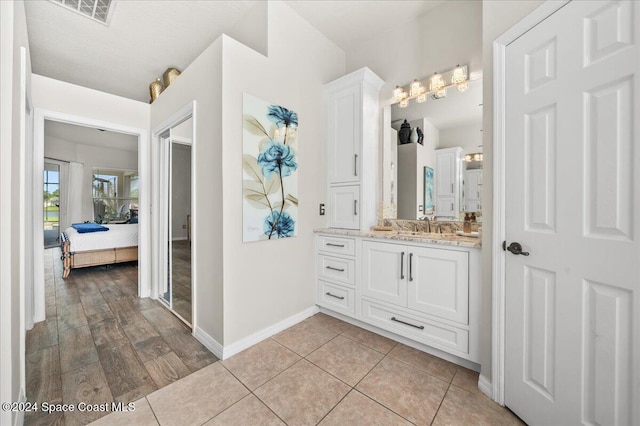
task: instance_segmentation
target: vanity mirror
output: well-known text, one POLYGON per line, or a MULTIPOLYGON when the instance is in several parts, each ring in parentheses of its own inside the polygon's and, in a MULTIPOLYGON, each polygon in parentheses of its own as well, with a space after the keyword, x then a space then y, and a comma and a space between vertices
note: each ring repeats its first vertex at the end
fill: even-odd
POLYGON ((426 215, 449 219, 459 219, 459 212, 481 212, 480 196, 482 185, 482 79, 468 81, 468 90, 461 92, 457 90, 448 90, 445 97, 429 96, 423 103, 409 102, 405 108, 395 103, 383 111, 386 127, 383 137, 383 199, 385 205, 396 205, 398 219, 418 219, 426 215))

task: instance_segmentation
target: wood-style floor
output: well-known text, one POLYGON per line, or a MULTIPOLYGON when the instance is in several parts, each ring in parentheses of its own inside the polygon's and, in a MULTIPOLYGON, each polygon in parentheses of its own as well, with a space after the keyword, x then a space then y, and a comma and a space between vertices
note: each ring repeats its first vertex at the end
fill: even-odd
POLYGON ((191 246, 189 241, 186 240, 172 241, 172 274, 173 296, 173 309, 185 320, 191 324, 192 322, 192 300, 191 295, 192 291, 191 286, 191 246))
MULTIPOLYGON (((80 402, 91 404, 118 402, 133 402, 216 361, 216 357, 194 338, 186 326, 157 301, 137 298, 137 264, 125 264, 73 270, 68 279, 63 280, 59 248, 45 250, 46 321, 37 323, 33 329, 27 332, 26 345, 27 358, 26 362, 27 400, 33 402, 76 404, 80 402)), ((107 412, 77 411, 72 412, 47 414, 42 411, 25 415, 25 424, 52 424, 83 425, 103 416, 107 412)))

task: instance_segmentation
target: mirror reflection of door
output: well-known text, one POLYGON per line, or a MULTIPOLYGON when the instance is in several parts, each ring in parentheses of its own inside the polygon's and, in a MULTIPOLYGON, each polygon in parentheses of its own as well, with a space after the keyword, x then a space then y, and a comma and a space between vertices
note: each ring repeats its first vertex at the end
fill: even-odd
POLYGON ((161 137, 162 148, 161 152, 163 168, 162 179, 165 199, 163 211, 164 235, 167 249, 165 255, 166 277, 160 291, 161 298, 173 313, 188 324, 192 324, 192 295, 191 250, 191 221, 192 139, 192 118, 189 119, 174 127, 166 134, 161 137))
POLYGON ((171 239, 172 243, 171 260, 171 276, 173 300, 173 310, 190 324, 192 321, 191 314, 192 308, 191 291, 191 248, 190 229, 191 207, 191 145, 173 142, 172 147, 172 156, 171 225, 171 239))
POLYGON ((45 161, 44 170, 43 207, 44 229, 44 244, 45 248, 54 247, 59 243, 60 205, 60 165, 56 163, 45 161))

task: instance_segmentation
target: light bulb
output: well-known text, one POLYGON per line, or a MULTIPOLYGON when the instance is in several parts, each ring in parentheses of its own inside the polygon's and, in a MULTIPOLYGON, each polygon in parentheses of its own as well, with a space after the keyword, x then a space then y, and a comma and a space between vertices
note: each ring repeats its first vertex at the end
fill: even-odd
POLYGON ((451 81, 452 84, 458 84, 466 81, 467 77, 465 67, 460 67, 462 66, 458 65, 457 66, 453 71, 451 81))
POLYGON ((400 102, 403 98, 404 91, 403 90, 400 86, 396 86, 396 87, 393 92, 394 101, 396 102, 400 102))
POLYGON ((413 97, 419 96, 421 94, 425 91, 423 84, 416 79, 411 83, 410 90, 410 96, 413 97))
POLYGON ((435 73, 434 74, 430 80, 430 91, 432 92, 436 92, 440 90, 445 86, 444 81, 441 74, 435 73))
POLYGON ((465 92, 468 88, 468 83, 469 82, 465 81, 461 83, 459 83, 457 84, 457 88, 459 92, 465 92))

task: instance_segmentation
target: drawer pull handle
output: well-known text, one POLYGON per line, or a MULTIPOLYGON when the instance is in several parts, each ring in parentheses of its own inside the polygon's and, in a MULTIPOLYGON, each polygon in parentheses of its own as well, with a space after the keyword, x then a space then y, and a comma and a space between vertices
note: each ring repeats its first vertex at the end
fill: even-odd
POLYGON ((404 259, 405 251, 401 252, 401 258, 400 267, 401 265, 400 274, 400 279, 404 279, 405 278, 404 273, 404 259))
POLYGON ((329 292, 324 293, 329 296, 340 300, 344 300, 346 298, 343 296, 338 296, 334 295, 329 292))
POLYGON ((394 317, 391 317, 391 320, 406 325, 422 330, 424 330, 425 327, 420 325, 420 326, 409 323, 398 319, 394 317))
POLYGON ((326 269, 328 269, 340 272, 344 272, 346 270, 339 268, 332 267, 330 266, 326 266, 326 269))
POLYGON ((324 245, 328 246, 344 248, 346 246, 343 244, 337 244, 331 243, 327 243, 324 245))

